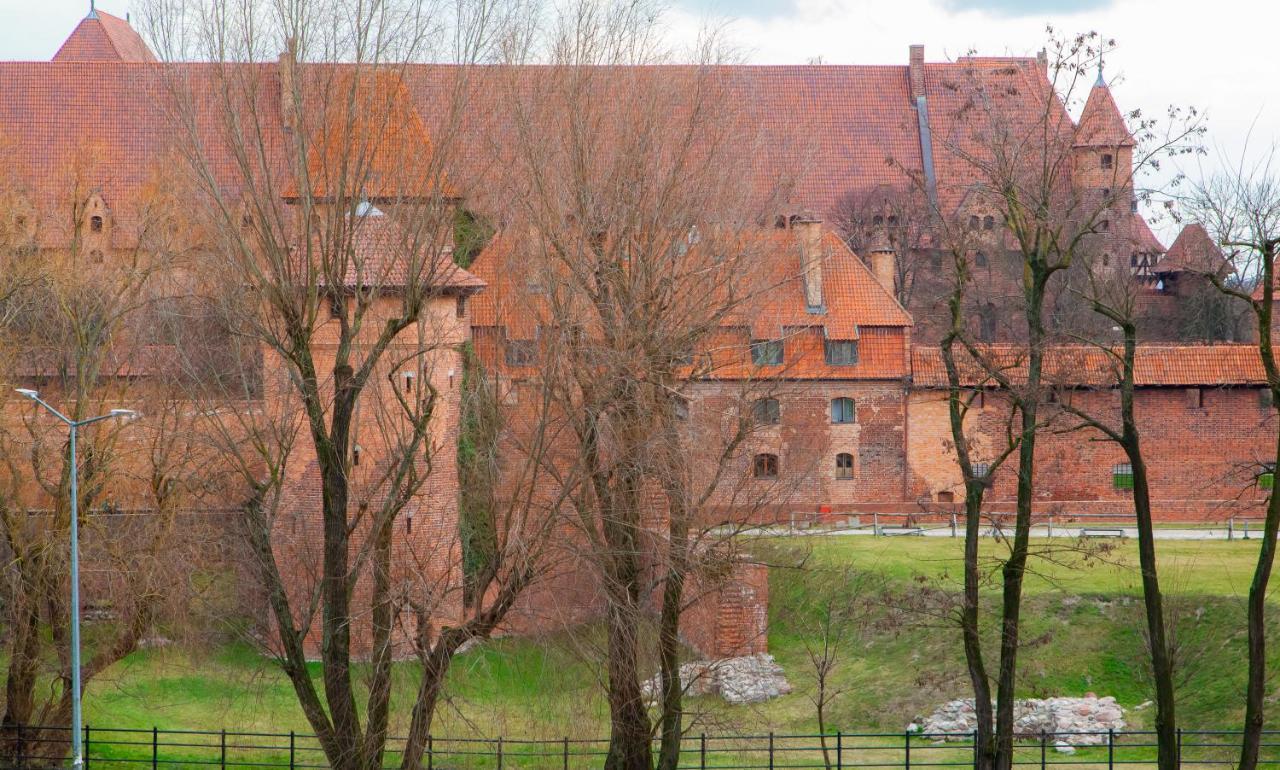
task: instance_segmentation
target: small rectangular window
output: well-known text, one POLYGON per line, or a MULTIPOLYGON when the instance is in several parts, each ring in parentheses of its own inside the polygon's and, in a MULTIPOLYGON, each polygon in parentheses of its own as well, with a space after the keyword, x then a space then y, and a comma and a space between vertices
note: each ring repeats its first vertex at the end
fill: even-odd
POLYGON ((467 297, 464 295, 459 295, 456 299, 455 313, 456 317, 460 319, 466 317, 467 303, 467 297))
POLYGON ((782 365, 784 356, 784 346, 782 340, 759 340, 751 342, 751 351, 752 363, 757 366, 782 365))
POLYGON ((1114 158, 1112 154, 1106 153, 1101 155, 1101 169, 1111 169, 1114 165, 1114 158))
POLYGON ((1131 464, 1117 464, 1113 466, 1113 488, 1117 490, 1132 490, 1134 487, 1134 478, 1131 464))
POLYGON ((1259 488, 1268 491, 1274 490, 1274 476, 1275 468, 1274 464, 1266 464, 1257 479, 1257 484, 1259 488))
POLYGON ((1202 388, 1188 388, 1186 391, 1187 402, 1188 408, 1195 409, 1199 409, 1204 408, 1204 394, 1202 388))
POLYGON ((824 345, 825 360, 828 365, 837 366, 849 366, 858 364, 858 340, 825 340, 824 345))
POLYGON ((986 479, 990 473, 990 463, 974 463, 972 466, 972 474, 975 479, 986 479))

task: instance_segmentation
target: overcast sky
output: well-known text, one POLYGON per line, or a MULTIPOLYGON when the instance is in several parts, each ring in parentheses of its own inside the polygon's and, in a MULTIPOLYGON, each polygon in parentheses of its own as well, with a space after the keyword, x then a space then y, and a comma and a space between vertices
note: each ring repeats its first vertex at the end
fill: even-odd
MULTIPOLYGON (((1237 159, 1248 136, 1255 150, 1280 141, 1280 59, 1274 47, 1274 31, 1280 22, 1280 2, 1273 0, 924 0, 676 0, 669 21, 676 35, 690 35, 708 20, 728 19, 730 37, 753 63, 803 63, 819 57, 829 64, 906 64, 908 44, 924 43, 927 61, 944 61, 974 49, 986 55, 1032 55, 1044 44, 1046 23, 1066 32, 1096 30, 1117 41, 1119 48, 1108 58, 1106 74, 1122 109, 1161 113, 1169 104, 1194 105, 1207 114, 1211 152, 1204 165, 1218 166, 1220 152, 1237 159)), ((47 60, 88 9, 88 0, 0 0, 0 59, 47 60)), ((99 0, 102 9, 123 16, 130 10, 127 0, 99 0)))

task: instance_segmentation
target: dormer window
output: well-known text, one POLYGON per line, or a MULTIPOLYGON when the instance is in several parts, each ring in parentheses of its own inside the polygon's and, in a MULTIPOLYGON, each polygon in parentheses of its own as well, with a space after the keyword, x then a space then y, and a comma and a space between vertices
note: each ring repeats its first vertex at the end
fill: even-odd
POLYGON ((1103 153, 1100 158, 1101 168, 1105 170, 1113 169, 1114 165, 1114 156, 1109 153, 1103 153))
POLYGON ((990 215, 983 217, 982 229, 988 231, 993 230, 994 226, 994 217, 990 215))
POLYGON ((898 217, 895 215, 890 215, 887 220, 888 225, 891 227, 896 227, 898 224, 898 217))
POLYGON ((103 217, 100 215, 95 215, 90 218, 90 227, 91 231, 97 233, 102 232, 103 228, 103 217))
POLYGON ((837 366, 849 366, 858 364, 858 345, 857 340, 845 340, 829 339, 824 342, 825 361, 828 365, 837 366))
POLYGON ((979 229, 980 223, 980 218, 976 215, 971 215, 968 222, 969 229, 975 231, 979 229))
POLYGON ((784 352, 784 344, 782 340, 757 340, 752 342, 750 347, 752 362, 755 366, 774 366, 783 364, 784 352))
POLYGON ((884 224, 884 217, 881 215, 875 215, 872 219, 873 226, 880 226, 884 224))

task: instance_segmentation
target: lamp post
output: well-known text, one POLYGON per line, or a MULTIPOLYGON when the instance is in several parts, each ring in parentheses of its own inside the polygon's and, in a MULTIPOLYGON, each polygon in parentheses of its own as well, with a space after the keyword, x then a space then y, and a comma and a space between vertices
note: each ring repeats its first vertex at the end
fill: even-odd
POLYGON ((72 717, 71 733, 72 741, 72 768, 83 767, 80 649, 80 611, 79 588, 78 532, 78 486, 77 435, 79 428, 108 419, 130 419, 138 417, 137 412, 126 409, 113 409, 108 414, 77 421, 66 416, 42 399, 36 390, 22 388, 15 391, 43 407, 69 427, 70 483, 70 560, 71 582, 71 641, 72 717))

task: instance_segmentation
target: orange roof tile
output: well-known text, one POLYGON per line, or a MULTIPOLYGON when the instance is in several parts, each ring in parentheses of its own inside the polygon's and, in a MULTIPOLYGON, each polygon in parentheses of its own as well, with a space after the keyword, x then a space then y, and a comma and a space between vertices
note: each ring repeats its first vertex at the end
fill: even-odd
MULTIPOLYGON (((1174 387, 1248 385, 1265 385, 1266 378, 1256 346, 1247 344, 1141 344, 1137 349, 1135 361, 1135 384, 1144 387, 1174 387)), ((1114 385, 1118 378, 1117 359, 1097 347, 1078 345, 1058 345, 1045 352, 1045 384, 1069 387, 1108 387, 1114 385)), ((940 347, 918 346, 912 350, 912 380, 916 386, 931 388, 947 387, 947 378, 940 347)), ((988 361, 1014 383, 1025 382, 1026 350, 1018 346, 990 345, 980 349, 988 361)), ((963 385, 967 387, 994 387, 996 383, 979 364, 962 353, 958 359, 963 385)))
POLYGON ((137 32, 127 21, 101 11, 94 10, 78 24, 53 57, 53 61, 95 61, 156 62, 156 57, 137 32))

